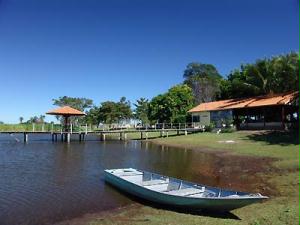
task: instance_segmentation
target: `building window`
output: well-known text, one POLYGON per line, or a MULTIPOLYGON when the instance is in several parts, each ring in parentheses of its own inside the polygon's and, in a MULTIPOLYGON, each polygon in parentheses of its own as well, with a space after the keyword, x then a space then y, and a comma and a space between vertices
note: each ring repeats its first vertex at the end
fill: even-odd
POLYGON ((216 123, 214 124, 218 127, 221 127, 222 125, 222 123, 224 123, 229 120, 232 120, 233 119, 232 114, 232 110, 224 110, 220 111, 211 111, 210 116, 211 122, 216 123))
POLYGON ((193 115, 192 117, 192 121, 195 122, 200 122, 200 116, 198 115, 193 115))

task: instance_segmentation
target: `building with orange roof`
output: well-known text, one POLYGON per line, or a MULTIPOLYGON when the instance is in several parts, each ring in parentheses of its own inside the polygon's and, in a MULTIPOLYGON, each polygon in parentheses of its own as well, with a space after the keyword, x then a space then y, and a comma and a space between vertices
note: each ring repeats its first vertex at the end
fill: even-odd
POLYGON ((298 124, 299 116, 299 91, 287 93, 261 96, 248 98, 234 99, 230 99, 212 102, 202 103, 188 111, 192 114, 192 122, 198 122, 204 125, 209 125, 210 123, 214 123, 218 126, 222 126, 223 122, 232 120, 238 129, 270 129, 287 128, 298 124))

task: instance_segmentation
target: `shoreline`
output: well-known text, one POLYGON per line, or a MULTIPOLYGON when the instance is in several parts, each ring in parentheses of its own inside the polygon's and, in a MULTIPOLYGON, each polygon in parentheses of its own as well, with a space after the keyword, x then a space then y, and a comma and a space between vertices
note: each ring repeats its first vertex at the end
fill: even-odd
POLYGON ((106 210, 101 211, 97 212, 90 213, 86 213, 78 217, 76 217, 60 221, 54 223, 51 225, 85 225, 92 221, 100 221, 105 220, 105 217, 110 216, 116 215, 124 210, 129 210, 136 209, 141 207, 143 206, 138 203, 131 203, 131 204, 124 206, 106 210))

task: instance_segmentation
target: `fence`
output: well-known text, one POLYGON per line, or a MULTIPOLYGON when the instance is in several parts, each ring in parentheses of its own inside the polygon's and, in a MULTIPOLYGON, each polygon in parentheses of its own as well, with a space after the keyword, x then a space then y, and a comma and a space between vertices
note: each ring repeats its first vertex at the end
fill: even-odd
MULTIPOLYGON (((147 130, 172 129, 179 129, 200 128, 204 127, 199 123, 193 122, 195 123, 165 123, 147 124, 142 126, 133 124, 101 124, 97 125, 89 124, 71 124, 69 128, 69 132, 88 132, 99 131, 120 130, 124 129, 129 130, 147 130)), ((44 124, 38 123, 33 123, 31 124, 0 124, 0 131, 31 132, 59 132, 63 131, 63 127, 61 124, 45 123, 44 124)))

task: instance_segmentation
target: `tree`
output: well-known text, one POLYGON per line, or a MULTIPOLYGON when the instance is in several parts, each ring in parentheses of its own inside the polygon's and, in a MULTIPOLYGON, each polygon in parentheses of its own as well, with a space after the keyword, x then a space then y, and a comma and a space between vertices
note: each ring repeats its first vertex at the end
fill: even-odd
POLYGON ((39 118, 36 116, 32 116, 34 117, 30 117, 30 119, 25 123, 38 123, 39 122, 39 118))
POLYGON ((85 119, 85 123, 92 124, 97 124, 97 125, 101 122, 100 118, 99 113, 100 108, 96 106, 93 106, 86 114, 85 119))
POLYGON ((210 64, 195 63, 191 63, 189 64, 188 64, 184 72, 183 76, 185 80, 184 83, 188 85, 188 86, 192 88, 195 99, 195 103, 198 104, 204 102, 214 101, 219 91, 219 85, 220 81, 222 78, 215 67, 214 66, 210 64))
POLYGON ((177 85, 169 89, 167 93, 158 95, 152 99, 149 105, 149 116, 152 122, 170 122, 174 123, 181 122, 185 122, 187 115, 187 111, 192 108, 194 100, 193 94, 191 88, 184 84, 182 85, 177 85))
POLYGON ((62 97, 57 98, 59 99, 53 99, 54 105, 61 106, 68 106, 72 107, 81 111, 85 111, 87 109, 92 107, 93 105, 93 100, 86 98, 80 98, 64 96, 62 97))
POLYGON ((240 69, 237 69, 230 73, 226 82, 221 82, 220 91, 221 92, 219 98, 223 99, 228 98, 232 98, 249 97, 277 93, 281 93, 299 90, 298 86, 299 74, 299 54, 291 52, 293 53, 285 55, 276 56, 269 59, 259 59, 253 64, 241 65, 240 69))
POLYGON ((126 97, 121 97, 120 101, 117 103, 117 107, 119 112, 119 119, 130 119, 132 116, 131 104, 129 100, 128 102, 126 99, 126 97))
POLYGON ((45 121, 45 115, 40 115, 39 117, 39 121, 40 123, 44 123, 45 121))
POLYGON ((19 120, 20 124, 22 124, 24 119, 22 116, 20 118, 19 116, 19 120))
MULTIPOLYGON (((81 111, 84 111, 92 107, 93 105, 93 100, 86 98, 80 98, 64 96, 62 97, 57 98, 59 99, 53 99, 54 105, 62 107, 63 106, 69 106, 73 108, 77 109, 81 111)), ((72 117, 70 119, 72 123, 80 123, 85 121, 85 119, 84 118, 72 117)), ((60 116, 57 116, 55 117, 59 120, 63 119, 60 116)))
POLYGON ((135 117, 140 120, 141 120, 143 124, 148 124, 149 122, 148 113, 149 115, 149 103, 148 99, 143 98, 139 98, 134 105, 136 107, 135 110, 135 117))
POLYGON ((110 124, 111 123, 117 123, 125 119, 129 119, 132 117, 132 113, 129 100, 128 102, 125 97, 122 97, 119 102, 107 101, 101 103, 99 107, 94 106, 94 107, 90 109, 87 113, 86 120, 87 121, 99 124, 101 122, 110 124))

